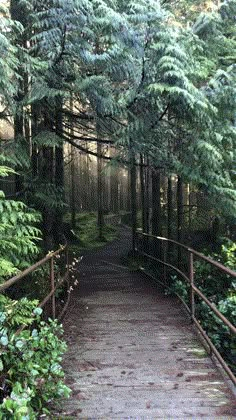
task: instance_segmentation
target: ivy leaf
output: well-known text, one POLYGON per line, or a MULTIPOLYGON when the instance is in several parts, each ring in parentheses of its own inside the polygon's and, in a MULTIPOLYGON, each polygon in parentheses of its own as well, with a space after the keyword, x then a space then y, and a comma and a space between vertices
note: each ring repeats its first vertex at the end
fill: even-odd
POLYGON ((7 346, 9 342, 8 337, 7 336, 3 336, 0 338, 0 342, 3 346, 7 346))
POLYGON ((18 349, 22 349, 23 348, 25 343, 21 340, 20 340, 16 342, 15 345, 18 349))
POLYGON ((43 311, 42 308, 35 308, 33 312, 36 316, 40 316, 41 315, 43 311))

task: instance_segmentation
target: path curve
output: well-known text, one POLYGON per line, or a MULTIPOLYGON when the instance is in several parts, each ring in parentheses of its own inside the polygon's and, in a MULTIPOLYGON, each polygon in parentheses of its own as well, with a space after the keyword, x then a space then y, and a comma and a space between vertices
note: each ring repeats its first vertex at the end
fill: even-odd
POLYGON ((62 413, 78 419, 188 419, 232 419, 236 418, 234 397, 212 361, 205 352, 179 302, 175 297, 165 296, 158 286, 150 282, 145 275, 137 272, 131 272, 120 264, 120 256, 129 250, 130 236, 128 229, 122 228, 119 239, 101 249, 87 255, 82 261, 79 271, 79 288, 74 292, 69 310, 64 321, 64 326, 68 349, 64 363, 67 384, 72 388, 72 395, 69 400, 63 402, 61 409, 62 413))

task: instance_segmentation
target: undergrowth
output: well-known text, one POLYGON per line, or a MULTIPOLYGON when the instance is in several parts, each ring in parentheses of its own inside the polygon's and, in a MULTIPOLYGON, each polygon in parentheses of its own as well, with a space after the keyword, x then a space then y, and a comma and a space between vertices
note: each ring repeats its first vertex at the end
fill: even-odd
MULTIPOLYGON (((216 307, 234 326, 236 323, 236 280, 210 264, 202 260, 195 260, 194 267, 194 283, 200 290, 216 307)), ((231 334, 229 329, 213 312, 206 303, 195 295, 195 315, 210 338, 216 347, 233 371, 236 371, 236 338, 231 334)), ((125 258, 123 262, 132 270, 136 270, 142 268, 155 278, 163 281, 163 266, 148 260, 139 255, 134 256, 130 255, 125 258)), ((236 244, 226 238, 221 247, 221 253, 206 254, 216 261, 233 270, 236 268, 236 244)), ((190 287, 180 275, 173 274, 171 270, 168 277, 168 284, 169 288, 166 288, 166 294, 176 294, 189 306, 190 287)), ((165 290, 164 284, 163 291, 165 290)))
POLYGON ((50 415, 49 404, 54 400, 69 396, 70 390, 64 383, 64 373, 61 365, 62 357, 66 349, 66 345, 62 338, 62 326, 55 321, 49 319, 47 323, 41 320, 41 316, 42 310, 37 307, 38 302, 34 300, 23 299, 15 301, 2 295, 0 297, 0 420, 6 420, 10 419, 17 420, 33 420, 39 418, 40 414, 50 415), (25 325, 25 330, 18 330, 21 325, 25 325))
MULTIPOLYGON (((99 237, 99 231, 97 225, 97 216, 95 212, 86 212, 82 213, 76 213, 76 228, 72 230, 75 240, 70 245, 70 249, 75 252, 79 252, 83 250, 87 249, 91 250, 102 246, 106 243, 112 241, 117 238, 117 227, 109 224, 105 224, 103 228, 103 241, 99 237)), ((69 214, 65 216, 64 221, 68 223, 70 222, 70 216, 69 214)))
MULTIPOLYGON (((197 260, 194 266, 194 280, 195 284, 199 289, 216 307, 234 326, 236 323, 236 283, 235 278, 229 276, 205 261, 197 260)), ((232 370, 236 371, 236 338, 231 334, 229 329, 213 312, 206 303, 196 296, 195 299, 195 315, 210 338, 216 347, 228 363, 232 370)), ((209 256, 229 268, 235 270, 236 266, 236 244, 228 240, 222 245, 220 254, 213 253, 209 256)), ((189 289, 185 282, 178 276, 172 276, 172 291, 180 296, 184 300, 186 304, 189 304, 189 289)))

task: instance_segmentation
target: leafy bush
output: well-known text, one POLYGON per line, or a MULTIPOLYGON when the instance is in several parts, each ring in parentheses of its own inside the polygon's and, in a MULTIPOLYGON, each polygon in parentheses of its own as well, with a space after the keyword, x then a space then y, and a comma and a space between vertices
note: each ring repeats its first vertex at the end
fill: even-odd
MULTIPOLYGON (((235 371, 236 361, 236 337, 231 334, 229 329, 210 309, 204 302, 199 302, 196 306, 196 313, 204 330, 205 330, 218 350, 222 354, 233 371, 235 371)), ((226 298, 219 301, 217 307, 220 312, 234 325, 236 324, 236 296, 230 296, 226 298)))
POLYGON ((175 275, 173 276, 171 276, 172 282, 168 293, 174 293, 180 297, 188 306, 189 303, 189 296, 188 287, 186 283, 181 280, 175 275))
MULTIPOLYGON (((3 191, 0 191, 0 272, 0 281, 4 281, 8 277, 16 273, 20 269, 27 267, 39 250, 36 244, 41 238, 41 231, 34 226, 40 221, 40 214, 34 210, 29 208, 23 203, 19 201, 11 200, 6 199, 3 191)), ((14 171, 7 166, 0 164, 0 176, 6 176, 14 171)), ((5 158, 0 154, 0 162, 4 162, 5 158)))
MULTIPOLYGON (((198 287, 227 319, 234 325, 236 324, 236 284, 235 279, 205 261, 200 260, 195 262, 194 271, 195 283, 198 287)), ((235 370, 236 362, 236 338, 231 334, 229 329, 212 311, 205 302, 196 296, 195 301, 196 316, 216 347, 224 357, 233 370, 235 370)), ((222 245, 221 254, 213 253, 210 257, 228 267, 234 270, 236 266, 236 244, 228 240, 222 245)), ((189 302, 187 284, 176 276, 172 276, 173 282, 172 291, 178 294, 188 304, 189 302)))
POLYGON ((48 323, 42 321, 40 317, 42 310, 36 307, 38 301, 30 301, 25 298, 19 301, 14 301, 1 295, 0 302, 0 382, 0 419, 37 419, 39 414, 48 413, 48 403, 57 398, 65 397, 69 396, 70 390, 63 382, 64 374, 61 366, 62 356, 66 349, 66 344, 61 340, 62 328, 57 322, 49 319, 48 323), (18 330, 18 327, 23 324, 27 327, 23 330, 18 330))
MULTIPOLYGON (((195 283, 206 295, 209 298, 215 303, 218 303, 222 298, 226 298, 233 288, 235 291, 235 279, 208 263, 204 261, 200 260, 195 262, 195 283)), ((236 268, 236 243, 228 240, 221 246, 221 250, 220 254, 214 253, 209 256, 216 261, 233 270, 236 268)))

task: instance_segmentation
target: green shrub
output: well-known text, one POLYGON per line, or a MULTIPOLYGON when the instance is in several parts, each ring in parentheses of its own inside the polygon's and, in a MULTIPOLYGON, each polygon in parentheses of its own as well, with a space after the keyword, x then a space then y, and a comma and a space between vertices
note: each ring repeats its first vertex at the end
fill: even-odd
POLYGON ((171 280, 172 280, 170 288, 168 294, 169 292, 172 293, 177 294, 188 306, 189 302, 189 292, 187 284, 183 281, 179 279, 176 275, 172 276, 171 275, 171 280))
MULTIPOLYGON (((203 292, 209 298, 215 303, 218 303, 222 298, 226 298, 229 294, 235 291, 235 279, 205 261, 200 260, 195 262, 195 283, 203 292)), ((220 254, 215 253, 208 256, 212 258, 212 259, 219 262, 230 269, 235 270, 236 268, 236 243, 228 240, 221 246, 221 250, 220 254)))
POLYGON ((19 420, 37 419, 39 414, 48 413, 48 404, 55 399, 69 396, 70 390, 63 382, 64 374, 61 366, 62 356, 66 349, 66 344, 61 340, 62 328, 57 322, 49 319, 48 323, 41 321, 41 309, 36 307, 38 301, 30 301, 25 298, 19 301, 13 301, 1 295, 0 304, 0 378, 1 382, 0 387, 0 419, 4 420, 9 418, 19 420), (18 330, 19 326, 23 324, 27 327, 22 331, 18 330))
MULTIPOLYGON (((208 298, 225 317, 234 325, 236 324, 236 283, 235 279, 205 261, 197 260, 194 266, 194 280, 196 285, 208 298)), ((234 371, 236 363, 236 338, 231 334, 229 329, 213 312, 206 303, 196 296, 195 301, 196 316, 203 328, 207 333, 216 347, 234 371)), ((213 253, 210 257, 228 267, 234 270, 236 266, 236 244, 228 240, 222 245, 220 254, 213 253)), ((188 288, 185 282, 176 276, 172 277, 173 282, 171 290, 176 293, 189 305, 188 288)))
MULTIPOLYGON (((41 237, 41 231, 34 225, 38 224, 41 219, 41 215, 34 210, 28 207, 22 202, 19 201, 6 199, 4 192, 0 190, 0 282, 5 281, 7 277, 11 276, 14 274, 30 265, 39 251, 37 244, 41 237)), ((9 167, 2 164, 7 159, 0 154, 0 176, 5 177, 15 172, 9 167)))
MULTIPOLYGON (((236 337, 232 335, 229 329, 210 309, 204 302, 199 302, 196 306, 196 314, 203 328, 207 333, 216 347, 225 359, 232 370, 236 372, 236 337)), ((218 302, 217 308, 234 326, 236 323, 236 296, 228 296, 228 297, 218 302)))

